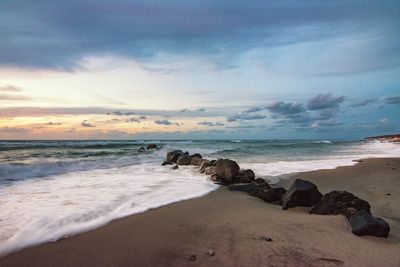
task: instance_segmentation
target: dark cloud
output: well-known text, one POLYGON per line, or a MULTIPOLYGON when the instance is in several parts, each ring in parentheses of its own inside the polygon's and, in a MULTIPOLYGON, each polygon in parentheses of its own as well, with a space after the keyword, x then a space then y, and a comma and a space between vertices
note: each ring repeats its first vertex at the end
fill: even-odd
POLYGON ((397 96, 390 96, 385 98, 385 102, 389 104, 400 104, 400 95, 395 95, 397 96))
POLYGON ((344 96, 334 96, 330 93, 326 93, 328 94, 320 94, 310 99, 309 99, 307 107, 310 110, 320 110, 330 108, 336 108, 340 105, 339 104, 343 102, 345 98, 344 96))
POLYGON ((224 126, 224 123, 220 122, 213 122, 207 121, 204 121, 196 123, 199 125, 206 126, 214 127, 212 126, 224 126))
POLYGON ((379 100, 377 99, 379 98, 369 98, 351 105, 351 107, 361 107, 366 106, 379 100))
POLYGON ((238 121, 251 120, 258 120, 266 118, 266 116, 265 115, 253 114, 255 115, 244 113, 239 113, 241 114, 232 115, 227 117, 227 121, 230 122, 238 121))
POLYGON ((167 125, 167 126, 171 125, 175 125, 179 126, 180 124, 176 122, 173 122, 169 120, 157 120, 153 122, 156 124, 163 125, 167 125))
POLYGON ((127 119, 126 122, 131 122, 140 123, 141 121, 137 118, 132 117, 132 118, 127 119))
POLYGON ((58 122, 48 122, 47 125, 54 126, 62 125, 62 123, 58 122))
MULTIPOLYGON (((2 1, 0 5, 0 16, 2 20, 0 35, 0 65, 40 68, 48 68, 68 70, 79 67, 79 60, 87 56, 111 53, 134 58, 143 61, 149 60, 159 53, 180 54, 211 55, 216 66, 227 67, 235 64, 235 58, 245 51, 256 46, 274 46, 282 44, 301 42, 336 34, 343 24, 358 25, 362 22, 368 22, 365 28, 385 22, 395 29, 399 24, 398 19, 399 1, 358 1, 354 0, 321 2, 313 0, 304 1, 300 3, 272 1, 232 1, 224 0, 216 2, 212 0, 198 1, 177 1, 135 0, 137 1, 120 0, 112 3, 102 0, 79 0, 64 1, 40 0, 38 1, 24 1, 23 5, 18 1, 2 1), (324 25, 324 30, 315 34, 313 30, 309 33, 296 34, 299 27, 314 29, 313 25, 324 25), (288 32, 287 37, 276 34, 283 31, 288 32)), ((398 48, 397 36, 393 34, 392 41, 382 40, 386 45, 376 56, 396 55, 398 48)), ((354 27, 353 31, 360 31, 359 27, 354 27)))
POLYGON ((96 126, 90 123, 85 120, 83 122, 82 120, 81 126, 84 127, 90 127, 88 128, 92 127, 96 127, 96 126))
POLYGON ((305 108, 304 108, 303 104, 299 103, 283 102, 277 102, 267 106, 266 110, 267 108, 270 112, 275 113, 282 115, 288 115, 301 113, 305 112, 305 108))
POLYGON ((248 109, 244 112, 246 113, 250 113, 262 111, 263 109, 259 107, 253 107, 248 109))

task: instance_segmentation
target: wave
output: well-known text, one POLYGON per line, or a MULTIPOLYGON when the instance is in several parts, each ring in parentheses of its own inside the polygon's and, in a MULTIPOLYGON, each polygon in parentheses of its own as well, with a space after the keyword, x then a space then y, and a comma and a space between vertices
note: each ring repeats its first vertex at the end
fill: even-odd
POLYGON ((321 144, 321 143, 324 144, 333 144, 333 142, 328 140, 317 140, 319 141, 315 141, 312 143, 321 144))

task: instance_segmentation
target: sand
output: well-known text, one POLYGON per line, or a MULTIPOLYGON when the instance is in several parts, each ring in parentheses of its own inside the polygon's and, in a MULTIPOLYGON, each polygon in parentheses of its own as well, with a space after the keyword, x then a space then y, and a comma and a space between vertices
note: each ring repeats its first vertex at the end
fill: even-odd
POLYGON ((286 186, 295 178, 305 178, 317 184, 321 192, 325 193, 334 190, 346 190, 366 200, 371 204, 373 213, 383 218, 390 224, 392 229, 388 238, 360 237, 352 234, 350 225, 343 216, 324 216, 307 214, 309 208, 296 208, 284 211, 278 206, 269 204, 240 192, 232 192, 222 188, 204 197, 180 202, 115 221, 99 229, 66 239, 25 249, 0 259, 0 266, 375 266, 380 267, 400 265, 400 159, 367 159, 354 166, 342 167, 332 170, 323 170, 297 174, 282 183, 286 186), (216 252, 214 256, 207 255, 210 248, 216 252), (194 262, 189 259, 192 255, 196 255, 194 262), (266 241, 269 237, 273 241, 266 241))

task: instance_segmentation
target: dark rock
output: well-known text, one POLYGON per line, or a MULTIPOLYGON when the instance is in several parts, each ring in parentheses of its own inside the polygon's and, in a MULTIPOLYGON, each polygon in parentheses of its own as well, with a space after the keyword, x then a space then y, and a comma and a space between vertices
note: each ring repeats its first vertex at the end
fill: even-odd
POLYGON ((147 150, 156 149, 158 150, 159 149, 157 145, 155 144, 151 144, 147 145, 147 150))
POLYGON ((352 232, 357 235, 363 236, 368 235, 380 237, 388 237, 389 232, 390 228, 389 224, 384 221, 383 219, 372 216, 370 213, 364 210, 360 210, 353 213, 349 219, 349 221, 352 227, 352 232))
POLYGON ((214 182, 215 182, 215 184, 223 185, 223 184, 219 182, 217 174, 213 174, 210 176, 210 180, 214 182))
POLYGON ((257 178, 256 180, 255 178, 255 182, 258 184, 261 184, 266 183, 265 179, 261 178, 257 178))
POLYGON ((346 217, 350 217, 353 212, 360 210, 364 210, 370 213, 370 206, 368 202, 359 198, 348 192, 344 191, 332 191, 332 192, 325 194, 315 206, 311 209, 310 213, 314 214, 325 215, 333 215, 342 214, 346 216, 346 217))
POLYGON ((254 192, 250 193, 250 195, 261 199, 269 203, 281 205, 282 203, 282 197, 285 195, 286 191, 284 188, 280 187, 274 188, 270 187, 267 183, 262 183, 264 184, 259 184, 257 188, 254 192))
POLYGON ((202 156, 199 154, 193 154, 195 155, 191 155, 190 158, 190 165, 201 166, 203 162, 202 156))
POLYGON ((233 180, 236 183, 249 183, 253 181, 255 177, 255 176, 254 172, 250 169, 246 170, 240 170, 238 174, 233 180))
POLYGON ((210 162, 212 166, 215 166, 217 160, 211 160, 210 162))
POLYGON ((189 258, 189 260, 193 262, 196 261, 197 257, 196 255, 190 255, 189 258))
POLYGON ((238 164, 234 161, 227 159, 218 159, 215 163, 215 169, 218 176, 218 179, 222 182, 226 184, 231 184, 236 176, 238 176, 240 168, 238 164))
POLYGON ((210 167, 206 167, 204 173, 207 175, 215 175, 216 173, 216 171, 215 166, 208 166, 210 167))
POLYGON ((174 163, 172 162, 165 161, 160 165, 164 166, 167 165, 171 165, 174 163))
POLYGON ((178 157, 178 158, 176 162, 179 165, 190 165, 191 159, 189 155, 185 155, 178 157))
POLYGON ((200 173, 204 173, 206 168, 212 166, 212 165, 209 160, 205 159, 203 159, 202 164, 200 166, 199 171, 200 173))
POLYGON ((175 162, 177 161, 179 157, 186 155, 186 154, 182 152, 184 151, 178 150, 173 150, 175 151, 168 152, 166 157, 166 161, 169 162, 177 163, 175 162))
POLYGON ((173 166, 171 169, 173 169, 174 170, 179 168, 178 165, 173 166))
POLYGON ((140 152, 142 152, 146 150, 144 147, 141 147, 137 150, 140 152))
POLYGON ((283 196, 282 201, 283 202, 282 206, 285 210, 292 207, 301 206, 310 207, 316 204, 321 199, 322 195, 318 190, 317 186, 311 182, 304 180, 300 179, 296 179, 289 188, 285 195, 283 196))
POLYGON ((259 187, 258 184, 254 183, 251 183, 243 185, 238 185, 234 184, 229 186, 228 190, 232 191, 236 191, 245 192, 251 194, 252 194, 256 191, 257 191, 259 187))

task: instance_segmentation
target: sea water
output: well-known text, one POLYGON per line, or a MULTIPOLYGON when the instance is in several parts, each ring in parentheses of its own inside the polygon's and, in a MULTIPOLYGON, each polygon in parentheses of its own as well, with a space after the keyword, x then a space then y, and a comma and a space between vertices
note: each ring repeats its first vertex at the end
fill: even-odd
POLYGON ((353 165, 355 159, 375 157, 400 157, 400 145, 389 143, 354 141, 350 142, 322 140, 298 141, 294 140, 280 141, 273 140, 265 141, 226 140, 228 141, 0 141, 0 256, 24 247, 44 242, 53 241, 104 225, 112 220, 171 203, 204 195, 219 188, 193 166, 181 166, 176 170, 172 170, 170 165, 160 166, 167 152, 176 149, 197 153, 208 159, 229 158, 237 161, 241 167, 253 169, 258 177, 266 178, 270 183, 275 183, 286 174, 321 169, 330 169, 340 166, 353 165), (139 148, 154 142, 161 149, 139 152, 139 148))

